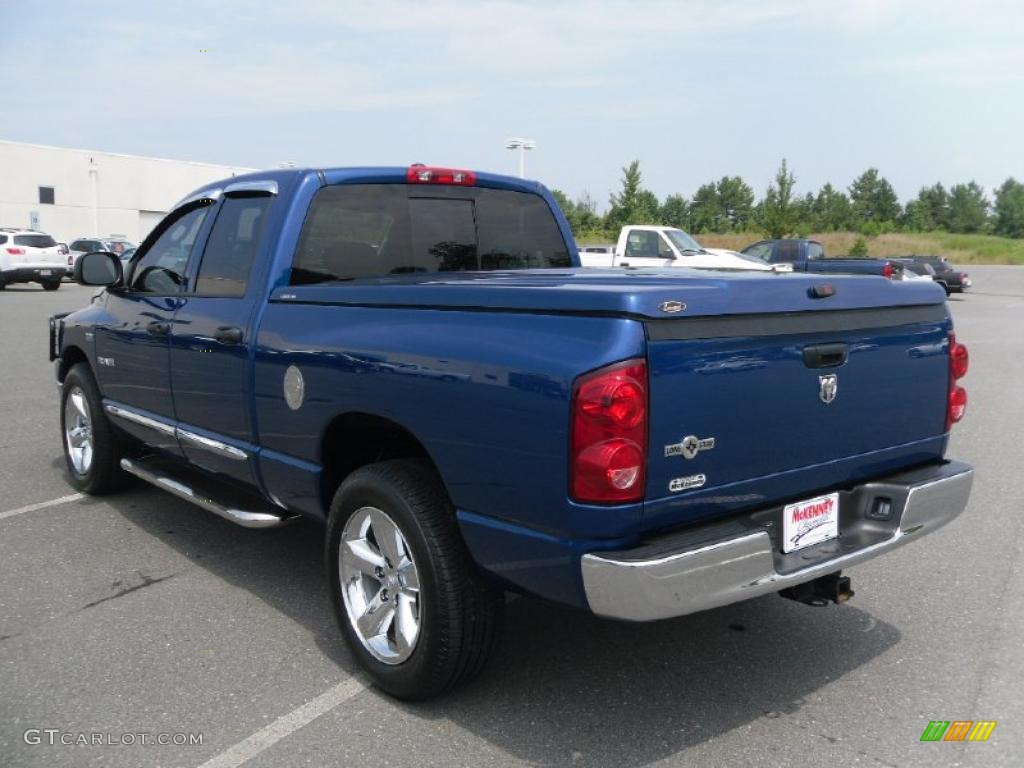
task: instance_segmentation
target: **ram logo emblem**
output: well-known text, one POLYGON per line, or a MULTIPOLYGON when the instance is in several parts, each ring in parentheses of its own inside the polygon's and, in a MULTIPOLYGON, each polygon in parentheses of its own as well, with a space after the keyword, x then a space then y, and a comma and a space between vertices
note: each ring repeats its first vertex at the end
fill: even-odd
POLYGON ((836 399, 838 388, 838 381, 837 374, 828 374, 819 376, 819 396, 822 402, 826 404, 830 404, 836 399))

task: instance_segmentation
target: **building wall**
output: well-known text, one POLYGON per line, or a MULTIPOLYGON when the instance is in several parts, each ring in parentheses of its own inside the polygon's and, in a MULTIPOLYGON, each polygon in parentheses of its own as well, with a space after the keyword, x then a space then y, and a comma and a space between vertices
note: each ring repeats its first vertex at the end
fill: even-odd
POLYGON ((0 140, 0 226, 30 227, 34 213, 38 215, 37 228, 64 242, 86 236, 120 235, 138 244, 174 203, 195 189, 216 180, 250 172, 255 169, 43 146, 0 140), (54 204, 40 204, 39 186, 54 187, 54 204))

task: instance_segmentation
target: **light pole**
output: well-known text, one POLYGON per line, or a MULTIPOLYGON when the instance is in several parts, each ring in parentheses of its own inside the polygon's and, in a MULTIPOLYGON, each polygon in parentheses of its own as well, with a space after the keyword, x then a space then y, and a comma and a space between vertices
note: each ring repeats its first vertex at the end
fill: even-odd
POLYGON ((519 178, 525 178, 525 151, 534 149, 537 146, 535 140, 522 138, 511 138, 507 140, 505 145, 506 149, 519 151, 519 178))
POLYGON ((92 203, 93 235, 99 237, 99 219, 98 210, 99 206, 98 191, 98 177, 99 167, 94 158, 90 158, 88 170, 91 183, 92 203))

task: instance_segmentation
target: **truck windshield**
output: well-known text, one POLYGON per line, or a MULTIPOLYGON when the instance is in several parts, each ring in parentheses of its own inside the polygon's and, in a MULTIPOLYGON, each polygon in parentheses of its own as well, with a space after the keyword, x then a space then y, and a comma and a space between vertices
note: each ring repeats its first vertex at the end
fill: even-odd
POLYGON ((355 184, 326 187, 317 194, 307 216, 291 272, 292 285, 413 273, 565 267, 571 266, 571 257, 553 215, 544 199, 534 194, 484 188, 435 185, 428 187, 398 184, 355 184))
POLYGON ((665 230, 665 234, 676 248, 681 252, 690 251, 701 252, 704 250, 697 241, 684 231, 676 229, 665 230))

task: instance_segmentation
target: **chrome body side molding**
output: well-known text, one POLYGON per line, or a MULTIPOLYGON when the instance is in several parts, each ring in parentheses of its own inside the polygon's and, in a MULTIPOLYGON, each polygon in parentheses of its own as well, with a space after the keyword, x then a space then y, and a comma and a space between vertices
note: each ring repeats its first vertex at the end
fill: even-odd
POLYGON ((107 402, 104 406, 105 410, 113 416, 148 428, 166 435, 175 436, 175 429, 174 425, 163 421, 140 413, 130 408, 118 404, 107 402))
POLYGON ((248 452, 224 442, 181 428, 161 419, 141 413, 129 407, 117 403, 107 402, 104 406, 106 411, 113 416, 146 427, 162 434, 175 437, 180 441, 195 447, 209 451, 220 456, 243 462, 249 458, 248 452))
POLYGON ((188 444, 217 454, 232 459, 242 461, 247 459, 249 455, 245 451, 220 441, 197 434, 180 428, 175 428, 178 439, 188 444))

